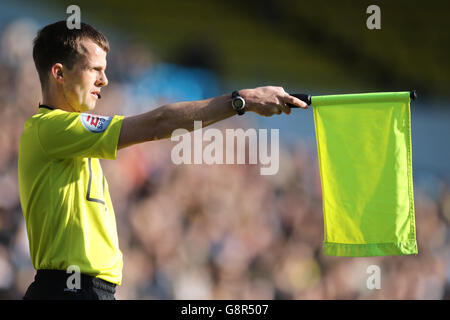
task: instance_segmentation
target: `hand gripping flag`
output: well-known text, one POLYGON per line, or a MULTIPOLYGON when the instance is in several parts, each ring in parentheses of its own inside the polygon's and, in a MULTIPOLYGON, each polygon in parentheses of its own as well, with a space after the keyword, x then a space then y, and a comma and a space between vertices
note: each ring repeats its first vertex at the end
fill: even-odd
POLYGON ((323 200, 324 230, 324 251, 325 255, 344 256, 372 256, 417 254, 413 192, 411 141, 410 128, 410 92, 394 92, 390 93, 377 93, 312 96, 311 101, 313 106, 323 200))

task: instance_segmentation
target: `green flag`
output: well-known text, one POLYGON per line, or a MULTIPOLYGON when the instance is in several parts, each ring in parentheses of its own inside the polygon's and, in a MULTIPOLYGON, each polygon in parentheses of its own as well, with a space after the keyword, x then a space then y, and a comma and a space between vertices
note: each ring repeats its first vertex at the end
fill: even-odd
POLYGON ((323 200, 324 230, 324 251, 326 255, 343 256, 372 256, 417 254, 413 192, 410 116, 410 92, 394 92, 392 93, 375 93, 317 96, 312 97, 319 161, 323 200))

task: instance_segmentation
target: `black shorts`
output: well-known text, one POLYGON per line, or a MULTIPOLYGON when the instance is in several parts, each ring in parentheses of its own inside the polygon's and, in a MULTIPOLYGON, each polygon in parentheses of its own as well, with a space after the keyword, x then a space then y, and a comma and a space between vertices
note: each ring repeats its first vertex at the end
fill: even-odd
POLYGON ((115 300, 114 294, 116 285, 101 279, 90 276, 84 274, 80 274, 79 288, 70 288, 74 286, 68 286, 69 277, 73 275, 62 270, 38 270, 36 274, 34 282, 29 286, 23 298, 25 300, 115 300))

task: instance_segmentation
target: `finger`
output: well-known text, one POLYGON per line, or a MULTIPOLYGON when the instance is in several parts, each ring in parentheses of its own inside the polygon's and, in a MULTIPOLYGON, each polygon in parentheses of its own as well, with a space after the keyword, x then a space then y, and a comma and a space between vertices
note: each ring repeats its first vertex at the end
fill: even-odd
POLYGON ((271 113, 274 114, 278 114, 278 115, 282 113, 282 111, 278 105, 273 105, 270 110, 271 110, 271 113))
POLYGON ((286 114, 290 114, 291 112, 291 108, 287 106, 283 100, 282 99, 278 99, 279 101, 279 106, 283 113, 284 112, 286 114))
POLYGON ((289 103, 301 108, 306 109, 308 108, 308 104, 301 100, 293 96, 287 94, 283 97, 283 101, 286 103, 289 103))

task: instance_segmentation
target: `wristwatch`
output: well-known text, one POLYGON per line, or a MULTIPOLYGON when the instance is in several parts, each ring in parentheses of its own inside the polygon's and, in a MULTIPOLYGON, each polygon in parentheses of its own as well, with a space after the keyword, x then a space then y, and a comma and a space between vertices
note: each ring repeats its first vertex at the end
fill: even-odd
POLYGON ((240 96, 238 91, 237 90, 232 92, 232 105, 233 109, 237 112, 238 115, 243 115, 245 112, 244 107, 245 109, 245 99, 240 96))

